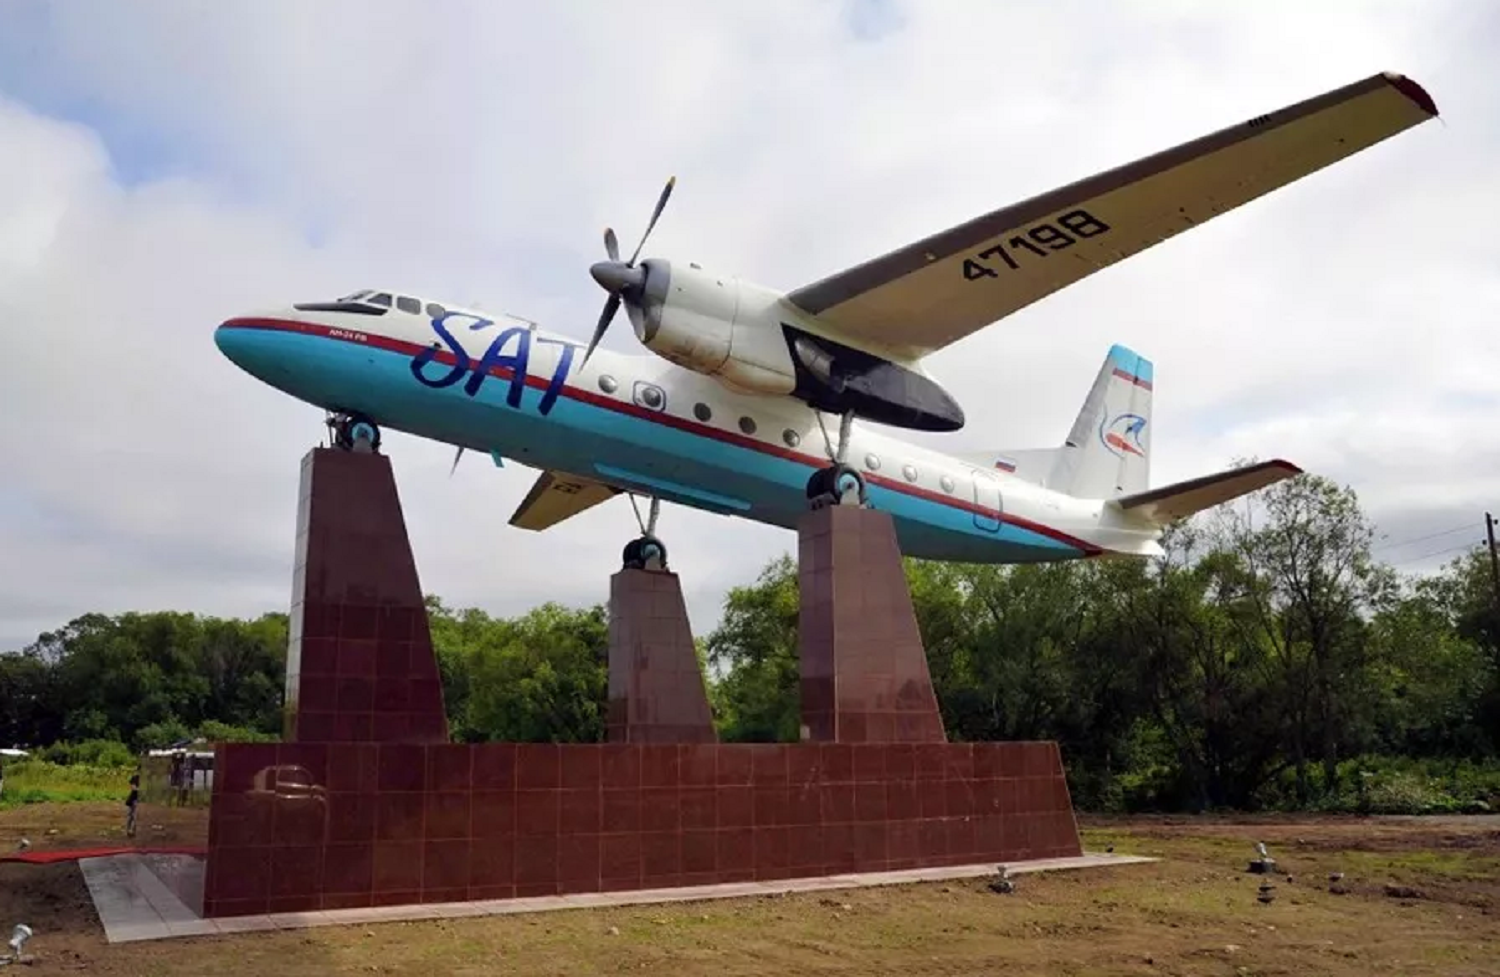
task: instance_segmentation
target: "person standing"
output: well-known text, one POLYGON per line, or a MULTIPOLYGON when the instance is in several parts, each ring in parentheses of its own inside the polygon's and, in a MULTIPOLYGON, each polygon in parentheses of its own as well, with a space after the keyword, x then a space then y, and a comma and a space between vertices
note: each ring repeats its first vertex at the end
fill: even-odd
POLYGON ((129 837, 135 837, 137 807, 139 800, 139 789, 140 775, 137 771, 129 777, 130 790, 125 803, 127 810, 125 834, 129 837))

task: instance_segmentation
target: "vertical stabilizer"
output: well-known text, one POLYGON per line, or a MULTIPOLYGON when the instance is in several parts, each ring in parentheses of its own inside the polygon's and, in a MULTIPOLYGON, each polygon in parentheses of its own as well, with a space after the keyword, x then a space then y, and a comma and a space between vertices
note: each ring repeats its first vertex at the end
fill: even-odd
POLYGON ((1082 498, 1109 498, 1141 492, 1149 488, 1149 453, 1153 383, 1153 363, 1123 346, 1112 346, 1078 415, 1046 483, 1052 488, 1082 498))

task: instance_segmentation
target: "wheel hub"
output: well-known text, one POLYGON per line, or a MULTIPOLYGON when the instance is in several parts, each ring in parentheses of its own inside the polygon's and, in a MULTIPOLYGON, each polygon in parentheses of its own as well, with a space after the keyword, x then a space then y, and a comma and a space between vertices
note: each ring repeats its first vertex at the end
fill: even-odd
POLYGON ((655 571, 667 571, 667 550, 661 540, 653 536, 646 535, 633 540, 625 546, 622 556, 623 567, 627 569, 639 569, 655 571))
POLYGON ((378 453, 381 441, 381 432, 378 425, 363 415, 355 414, 332 414, 326 422, 331 431, 333 447, 343 450, 358 453, 378 453))
POLYGON ((809 479, 806 492, 811 508, 818 509, 831 505, 845 505, 864 507, 868 505, 865 481, 861 475, 850 466, 840 464, 817 470, 809 479))

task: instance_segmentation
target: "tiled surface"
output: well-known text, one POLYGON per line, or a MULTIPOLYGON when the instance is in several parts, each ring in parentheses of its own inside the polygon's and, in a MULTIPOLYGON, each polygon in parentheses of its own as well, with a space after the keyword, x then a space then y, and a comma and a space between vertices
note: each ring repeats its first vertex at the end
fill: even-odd
POLYGON ((203 919, 198 911, 178 898, 172 888, 156 874, 161 871, 178 878, 201 873, 201 861, 187 856, 118 855, 108 857, 80 859, 79 864, 109 942, 114 943, 181 935, 200 935, 216 931, 212 924, 203 919))
POLYGON ((1080 844, 1055 743, 967 744, 219 744, 205 892, 206 915, 219 916, 509 898, 753 881, 1080 855, 1080 844))
POLYGON ((717 742, 702 672, 699 665, 679 579, 673 572, 626 568, 611 576, 608 663, 608 739, 613 742, 662 743, 710 743, 717 742))
POLYGON ((881 511, 836 505, 806 513, 799 524, 799 643, 803 739, 847 743, 942 743, 946 738, 890 515, 881 511))
POLYGON ((285 740, 299 742, 390 742, 443 743, 449 739, 442 692, 421 589, 388 457, 315 447, 302 461, 286 681, 285 740))
MULTIPOLYGON (((187 936, 415 920, 540 912, 582 908, 760 896, 776 893, 831 890, 866 886, 945 881, 994 875, 998 866, 990 863, 897 871, 756 882, 728 883, 680 888, 550 896, 452 903, 415 904, 227 917, 182 921, 169 909, 173 923, 156 913, 154 918, 140 914, 121 916, 120 908, 145 899, 145 892, 129 890, 129 876, 112 869, 113 858, 81 862, 110 943, 187 936)), ((1043 859, 1005 863, 1011 876, 1048 871, 1071 870, 1150 862, 1158 859, 1108 854, 1087 854, 1073 858, 1043 859)))
MULTIPOLYGON (((208 764, 188 755, 142 757, 140 761, 141 789, 137 810, 135 844, 142 846, 208 847, 212 778, 208 764)), ((202 910, 202 859, 153 862, 160 882, 173 891, 173 895, 196 913, 202 910), (172 866, 188 865, 190 870, 184 875, 172 866)), ((127 815, 123 802, 118 809, 122 826, 127 815)), ((129 789, 126 784, 121 787, 121 799, 129 789)), ((145 856, 149 861, 158 856, 145 856)))

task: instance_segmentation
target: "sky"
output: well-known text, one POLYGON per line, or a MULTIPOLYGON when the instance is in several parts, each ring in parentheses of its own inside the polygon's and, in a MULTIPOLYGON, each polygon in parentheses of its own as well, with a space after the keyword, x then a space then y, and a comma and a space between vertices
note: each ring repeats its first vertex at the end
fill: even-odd
MULTIPOLYGON (((964 405, 965 429, 916 439, 961 451, 1059 444, 1110 344, 1122 341, 1155 361, 1154 484, 1216 471, 1240 456, 1283 457, 1353 488, 1384 536, 1378 555, 1420 572, 1483 536, 1483 511, 1500 508, 1500 287, 1493 236, 1500 216, 1500 96, 1490 64, 1500 48, 1500 7, 1462 2, 1008 2, 988 0, 651 0, 650 4, 227 0, 210 3, 10 0, 0 10, 0 558, 0 649, 18 648, 84 612, 171 609, 239 617, 288 607, 299 458, 323 437, 322 413, 254 380, 217 353, 214 326, 239 312, 380 286, 522 316, 585 340, 605 296, 587 274, 607 224, 632 248, 667 175, 679 183, 646 251, 788 290, 979 214, 1387 69, 1408 74, 1431 92, 1443 116, 1056 293, 931 358, 930 369, 964 405)), ((424 590, 505 616, 553 599, 576 607, 605 601, 621 545, 637 533, 628 500, 618 498, 541 535, 505 525, 537 473, 468 456, 450 478, 451 447, 387 433, 424 590)), ((796 544, 792 532, 665 505, 661 525, 700 635, 717 622, 725 593, 796 544)), ((614 328, 604 346, 634 351, 630 329, 614 328)))

